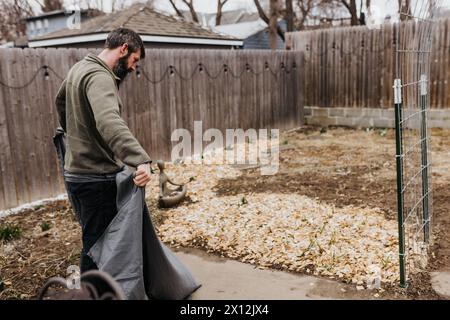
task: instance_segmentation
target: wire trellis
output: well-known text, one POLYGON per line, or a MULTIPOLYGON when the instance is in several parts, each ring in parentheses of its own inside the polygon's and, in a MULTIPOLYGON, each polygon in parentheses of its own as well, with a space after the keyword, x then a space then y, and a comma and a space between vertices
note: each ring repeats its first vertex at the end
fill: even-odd
POLYGON ((400 10, 400 17, 407 22, 397 24, 395 40, 396 59, 395 64, 394 96, 396 131, 397 198, 398 210, 400 285, 405 288, 411 275, 425 267, 428 255, 428 249, 431 241, 432 201, 431 172, 430 129, 428 125, 428 114, 430 102, 430 72, 432 37, 436 11, 440 5, 440 0, 418 0, 408 1, 402 0, 400 10))

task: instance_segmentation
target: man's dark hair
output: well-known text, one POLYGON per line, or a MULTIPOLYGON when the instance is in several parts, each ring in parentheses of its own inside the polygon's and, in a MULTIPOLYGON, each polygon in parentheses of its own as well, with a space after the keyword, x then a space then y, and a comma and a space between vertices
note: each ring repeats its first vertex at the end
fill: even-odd
POLYGON ((128 44, 129 52, 133 53, 140 49, 140 57, 141 59, 145 58, 145 49, 142 40, 138 34, 131 29, 123 28, 117 28, 109 33, 106 40, 105 44, 105 48, 114 49, 126 43, 128 44))

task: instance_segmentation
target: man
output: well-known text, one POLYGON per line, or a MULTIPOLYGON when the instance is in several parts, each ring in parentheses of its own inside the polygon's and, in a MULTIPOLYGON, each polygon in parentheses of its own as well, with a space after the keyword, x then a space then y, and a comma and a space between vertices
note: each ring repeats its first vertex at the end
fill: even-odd
POLYGON ((66 134, 67 144, 65 157, 64 176, 69 195, 82 228, 82 248, 80 267, 81 273, 98 267, 87 254, 117 213, 116 202, 116 189, 115 174, 123 169, 123 164, 136 168, 134 183, 140 187, 145 187, 150 180, 150 158, 130 131, 120 115, 122 104, 118 94, 119 83, 126 75, 136 69, 136 63, 145 56, 145 49, 140 36, 130 29, 121 28, 111 31, 107 38, 104 49, 98 56, 90 54, 73 66, 61 86, 56 97, 56 104, 60 123, 66 134))

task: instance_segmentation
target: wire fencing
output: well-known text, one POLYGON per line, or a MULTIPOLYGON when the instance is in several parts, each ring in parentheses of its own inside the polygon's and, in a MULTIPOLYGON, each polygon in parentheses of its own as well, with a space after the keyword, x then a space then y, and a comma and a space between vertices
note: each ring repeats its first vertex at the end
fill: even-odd
POLYGON ((428 113, 430 106, 430 68, 432 53, 433 35, 436 25, 435 16, 439 7, 440 0, 424 0, 422 1, 402 1, 400 12, 401 17, 408 21, 396 26, 395 39, 394 43, 396 52, 395 61, 394 97, 396 132, 397 199, 398 210, 400 285, 406 287, 411 275, 421 270, 426 266, 429 246, 431 242, 432 211, 431 159, 430 140, 431 136, 428 124, 428 113))
MULTIPOLYGON (((386 23, 376 28, 369 28, 365 26, 334 28, 328 29, 287 33, 286 46, 304 53, 305 57, 304 83, 305 87, 305 105, 323 107, 386 108, 392 108, 393 93, 392 86, 392 80, 395 76, 395 62, 397 51, 395 47, 397 28, 400 24, 386 23)), ((443 18, 436 21, 435 30, 431 35, 433 46, 429 78, 430 82, 430 108, 443 109, 450 108, 450 84, 449 80, 450 70, 450 18, 443 18)), ((410 1, 412 9, 417 1, 410 1)), ((400 23, 401 29, 409 21, 400 23)))

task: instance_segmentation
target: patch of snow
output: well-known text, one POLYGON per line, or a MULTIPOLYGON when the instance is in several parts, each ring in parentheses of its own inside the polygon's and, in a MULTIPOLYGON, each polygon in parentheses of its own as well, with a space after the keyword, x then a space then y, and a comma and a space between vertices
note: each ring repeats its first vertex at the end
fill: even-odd
POLYGON ((245 39, 254 34, 263 30, 267 28, 267 24, 260 19, 259 20, 227 25, 223 25, 212 27, 213 31, 220 32, 220 33, 235 37, 239 39, 245 39))
POLYGON ((40 205, 45 205, 52 202, 59 200, 63 200, 67 199, 67 194, 61 194, 53 198, 48 198, 39 200, 21 205, 17 207, 4 210, 0 210, 0 218, 2 218, 10 215, 19 213, 27 209, 30 209, 40 205))

